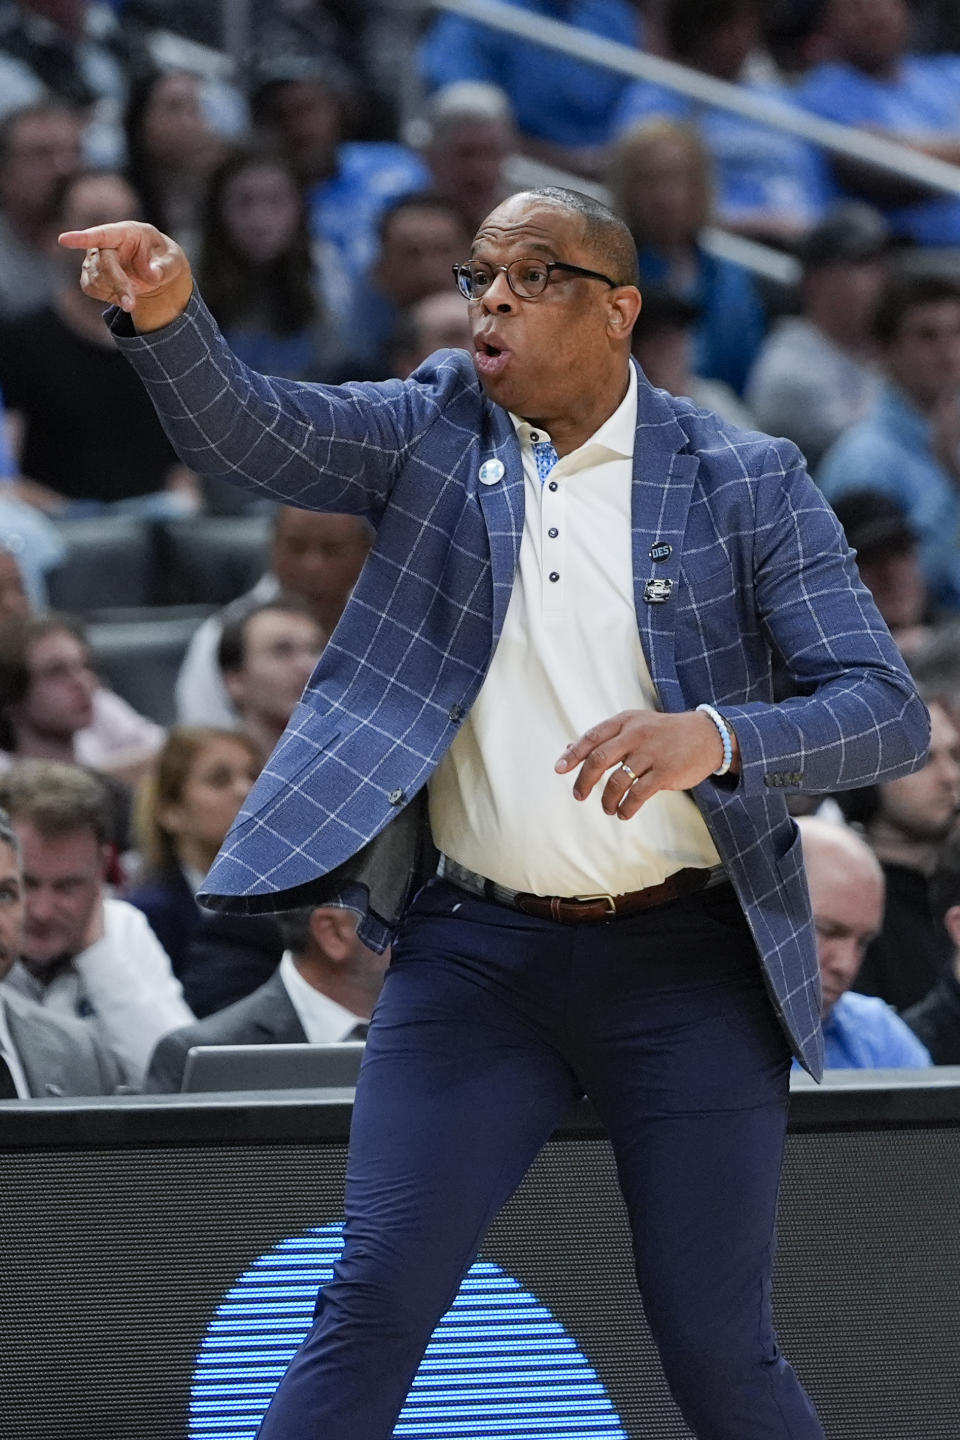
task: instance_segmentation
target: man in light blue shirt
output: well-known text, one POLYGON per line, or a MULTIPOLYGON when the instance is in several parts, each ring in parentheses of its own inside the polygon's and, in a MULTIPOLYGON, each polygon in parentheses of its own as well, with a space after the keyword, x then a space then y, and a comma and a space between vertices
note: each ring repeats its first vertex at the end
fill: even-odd
POLYGON ((2 395, 0 393, 0 549, 12 555, 20 571, 24 586, 32 606, 39 609, 46 605, 45 574, 60 562, 66 552, 65 544, 51 521, 43 514, 20 499, 16 487, 18 468, 8 442, 2 395))
MULTIPOLYGON (((629 86, 613 119, 615 135, 637 120, 656 116, 697 127, 714 164, 716 184, 716 210, 725 226, 780 241, 795 239, 819 219, 833 189, 821 154, 799 137, 643 79, 629 86)), ((762 7, 754 0, 667 0, 662 21, 669 58, 714 78, 738 85, 769 101, 772 109, 792 102, 791 92, 775 82, 752 78, 749 61, 762 43, 762 7)))
MULTIPOLYGON (((960 158, 960 55, 916 55, 906 52, 912 19, 907 0, 828 0, 821 27, 826 52, 833 58, 813 67, 795 93, 797 103, 825 119, 887 135, 928 155, 956 164, 960 158)), ((922 245, 960 245, 960 200, 956 196, 924 194, 916 187, 848 162, 834 162, 840 180, 856 192, 883 206, 893 231, 922 245)))
MULTIPOLYGON (((507 91, 520 131, 527 141, 550 149, 557 164, 565 150, 569 159, 604 146, 611 137, 611 117, 629 82, 627 77, 456 15, 446 14, 437 18, 425 36, 419 59, 421 73, 430 90, 461 80, 486 81, 507 91)), ((515 0, 516 7, 629 46, 641 43, 642 25, 635 6, 627 0, 515 0)))
POLYGON ((873 326, 885 383, 871 411, 831 446, 815 476, 830 502, 852 491, 867 488, 884 492, 897 502, 920 542, 923 570, 934 597, 949 609, 960 610, 960 315, 960 284, 933 275, 904 275, 892 277, 880 301, 873 326))
POLYGON ((855 993, 850 988, 856 979, 868 942, 879 932, 883 918, 885 883, 881 866, 870 848, 847 827, 810 816, 800 820, 804 859, 815 923, 822 990, 822 1009, 826 1068, 923 1067, 933 1064, 928 1051, 889 1005, 879 998, 855 993))

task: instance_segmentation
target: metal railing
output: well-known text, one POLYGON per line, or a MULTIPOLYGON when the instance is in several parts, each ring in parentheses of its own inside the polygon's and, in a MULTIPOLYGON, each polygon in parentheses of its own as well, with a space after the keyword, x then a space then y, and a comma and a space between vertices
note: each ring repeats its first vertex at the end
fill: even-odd
POLYGON ((433 0, 434 8, 469 18, 492 28, 631 77, 654 82, 710 105, 740 114, 773 128, 797 135, 833 153, 856 160, 941 192, 960 196, 960 168, 926 155, 899 143, 813 115, 787 103, 754 94, 741 87, 538 14, 518 9, 502 0, 433 0))

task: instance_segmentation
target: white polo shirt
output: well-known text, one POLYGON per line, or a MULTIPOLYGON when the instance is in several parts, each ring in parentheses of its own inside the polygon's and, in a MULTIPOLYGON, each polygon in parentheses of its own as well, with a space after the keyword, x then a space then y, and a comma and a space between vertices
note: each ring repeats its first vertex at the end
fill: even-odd
POLYGON ((593 725, 626 709, 661 709, 640 642, 634 599, 631 528, 633 454, 637 407, 637 378, 631 365, 628 392, 618 409, 581 447, 560 459, 542 486, 531 444, 551 437, 512 415, 521 447, 525 486, 525 518, 517 571, 501 638, 478 698, 429 784, 430 821, 437 848, 460 864, 503 885, 533 893, 569 896, 624 893, 658 884, 678 868, 717 866, 719 856, 696 804, 686 792, 658 792, 628 823, 604 813, 600 803, 603 779, 584 803, 573 799, 574 772, 559 776, 553 768, 565 747, 593 725))

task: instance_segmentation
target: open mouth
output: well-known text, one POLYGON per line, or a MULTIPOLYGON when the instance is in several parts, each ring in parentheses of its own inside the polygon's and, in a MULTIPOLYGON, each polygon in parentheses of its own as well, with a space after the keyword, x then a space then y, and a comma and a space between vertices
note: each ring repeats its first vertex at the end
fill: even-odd
POLYGON ((477 338, 476 342, 475 357, 476 368, 481 375, 488 377, 499 375, 510 361, 512 355, 511 351, 497 346, 487 341, 477 338))

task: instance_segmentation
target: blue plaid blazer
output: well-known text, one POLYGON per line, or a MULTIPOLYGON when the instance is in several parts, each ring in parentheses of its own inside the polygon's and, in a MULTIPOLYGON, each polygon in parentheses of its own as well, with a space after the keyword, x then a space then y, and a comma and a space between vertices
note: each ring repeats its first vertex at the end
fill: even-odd
MULTIPOLYGON (((204 886, 203 904, 230 910, 267 911, 336 895, 364 910, 361 935, 383 948, 414 882, 425 785, 480 690, 500 633, 511 592, 523 525, 524 487, 518 441, 508 414, 485 397, 465 351, 433 354, 408 381, 326 387, 269 379, 248 370, 229 351, 197 295, 181 318, 160 332, 135 336, 126 316, 112 316, 118 341, 142 377, 183 462, 197 471, 259 488, 285 504, 366 515, 377 529, 375 544, 349 603, 282 737, 231 830, 204 886), (479 467, 492 458, 503 462, 502 480, 480 484, 479 467)), ((817 961, 798 834, 785 803, 790 791, 822 793, 892 778, 921 764, 928 741, 928 715, 859 576, 836 519, 811 481, 795 446, 734 427, 651 386, 640 376, 633 487, 633 552, 637 620, 646 658, 664 710, 678 713, 707 700, 724 712, 740 738, 741 772, 734 782, 706 780, 693 792, 748 917, 778 1014, 801 1061, 816 1074, 822 1065, 817 961), (795 683, 796 697, 772 704, 772 652, 779 652, 795 683), (654 603, 644 595, 648 580, 672 581, 666 601, 654 603), (668 559, 654 565, 648 555, 655 543, 672 547, 668 559)))

